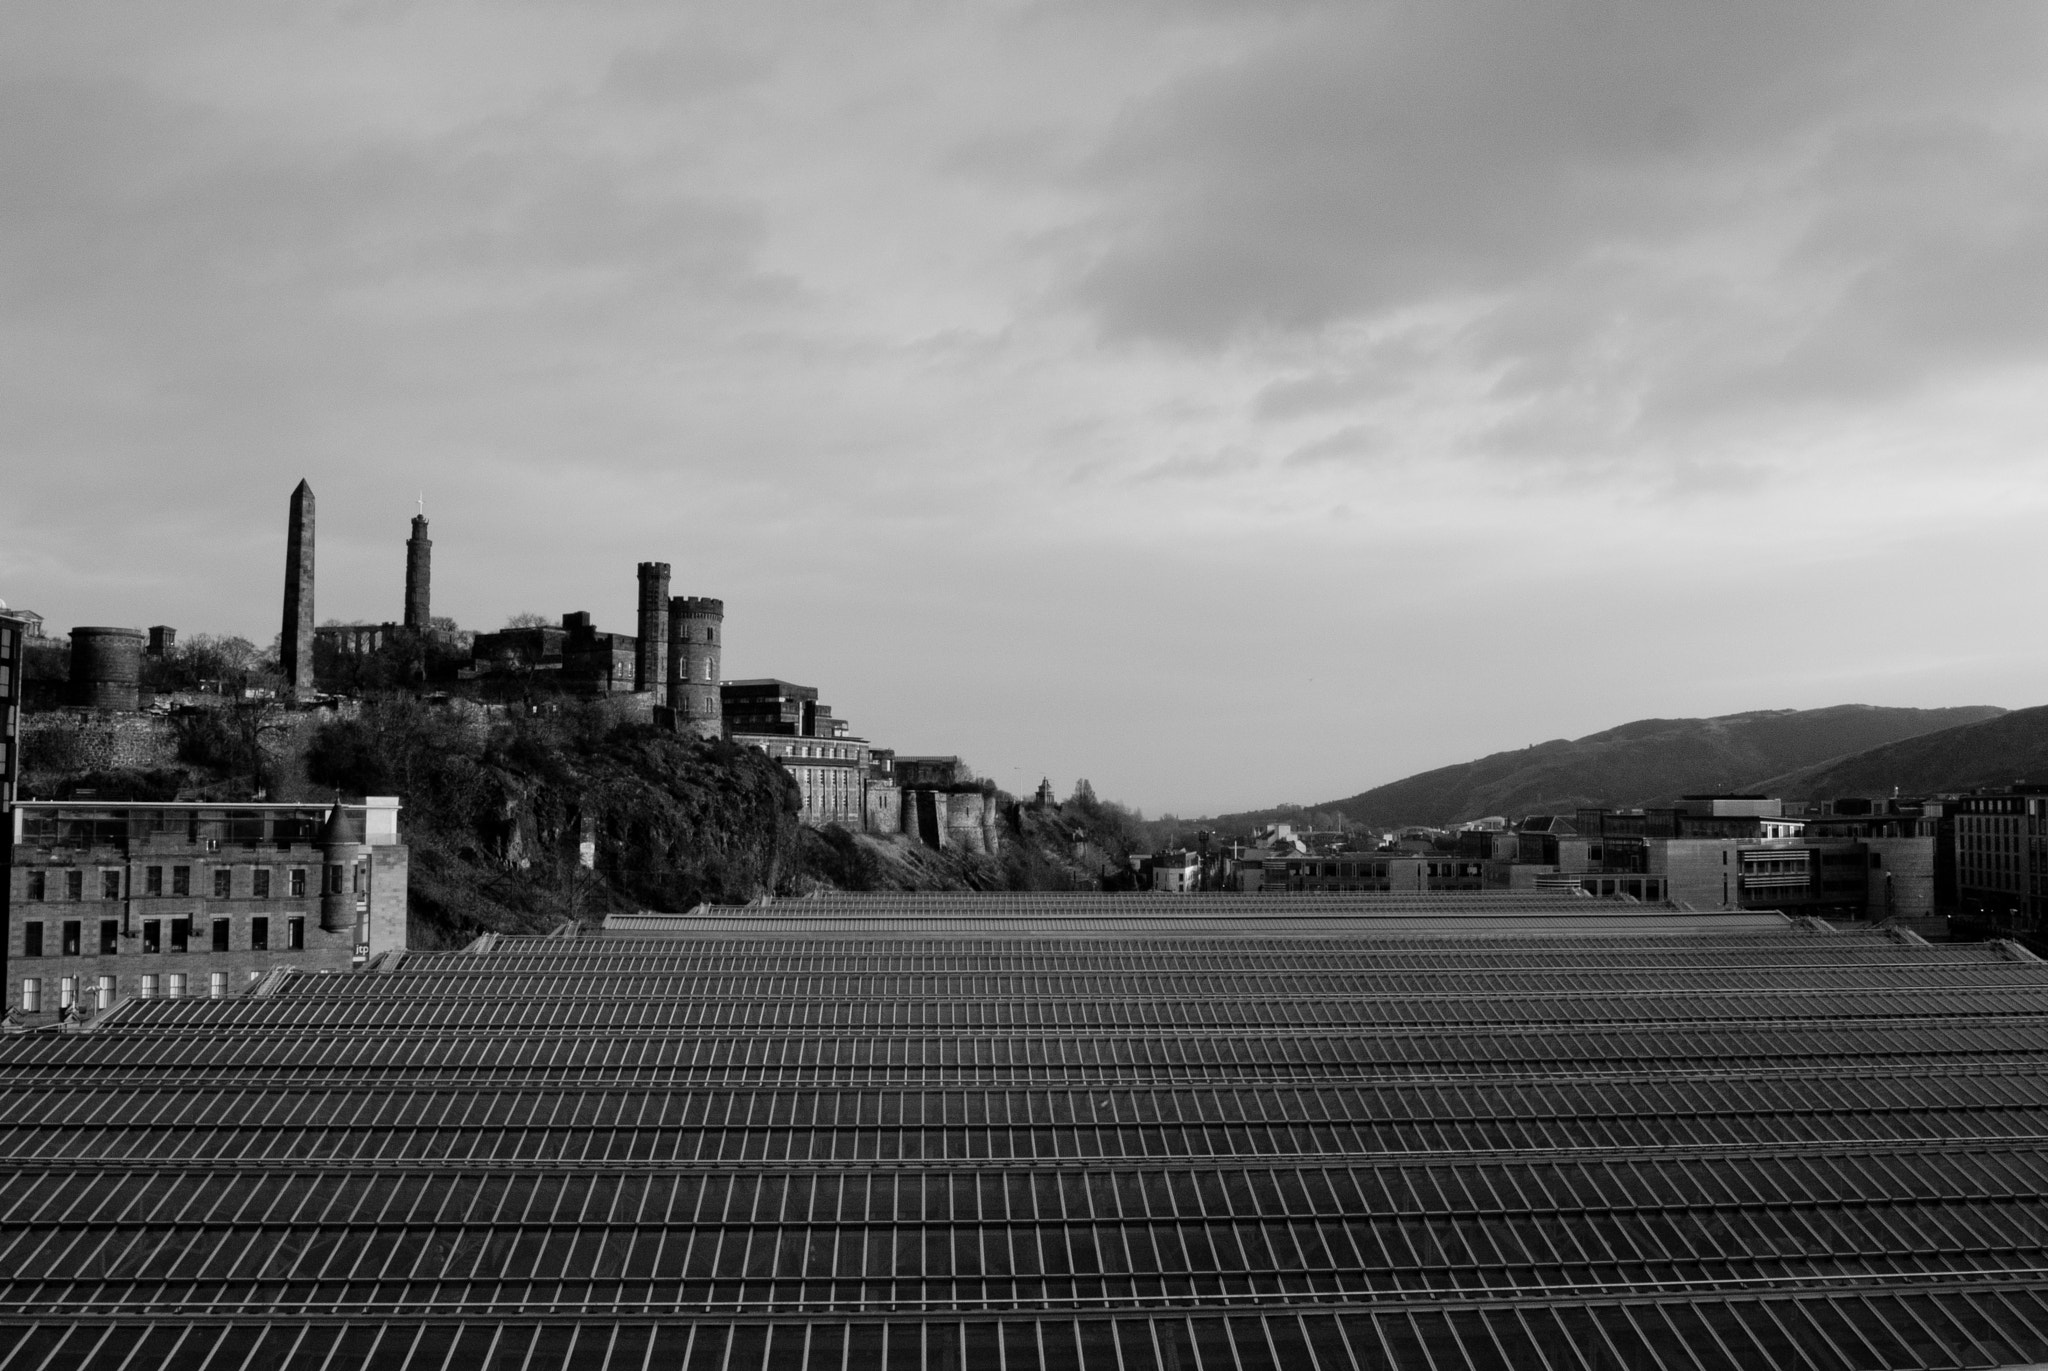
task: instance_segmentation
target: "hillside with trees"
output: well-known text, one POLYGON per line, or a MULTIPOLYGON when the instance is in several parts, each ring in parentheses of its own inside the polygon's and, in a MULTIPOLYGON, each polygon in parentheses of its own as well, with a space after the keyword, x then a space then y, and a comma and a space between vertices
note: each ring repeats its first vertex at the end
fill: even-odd
POLYGON ((1770 778, 1761 784, 1776 793, 1881 798, 1894 794, 1922 795, 2008 785, 2021 780, 2048 781, 2048 706, 2034 707, 1884 745, 1770 778))
MULTIPOLYGON (((1810 710, 1755 711, 1719 717, 1639 720, 1573 740, 1555 740, 1409 776, 1311 810, 1367 829, 1386 829, 1405 824, 1445 825, 1485 816, 1572 811, 1581 806, 1633 807, 1668 803, 1683 795, 1766 789, 1796 795, 1836 793, 1816 786, 1827 765, 1910 739, 1926 739, 1930 758, 1943 750, 1933 736, 2006 717, 2006 711, 1990 705, 1918 710, 1851 704, 1810 710), (1793 772, 1806 778, 1783 790, 1793 772)), ((1229 830, 1303 811, 1291 808, 1219 817, 1213 824, 1229 830)))

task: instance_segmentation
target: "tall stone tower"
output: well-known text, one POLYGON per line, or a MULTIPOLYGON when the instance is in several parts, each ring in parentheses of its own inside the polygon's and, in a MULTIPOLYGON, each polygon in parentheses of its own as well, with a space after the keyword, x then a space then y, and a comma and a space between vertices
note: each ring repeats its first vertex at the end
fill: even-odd
POLYGON ((412 529, 407 548, 403 626, 423 635, 430 627, 431 540, 428 535, 428 522, 422 512, 411 520, 412 529))
POLYGON ((669 675, 669 593, 671 570, 669 563, 643 562, 638 565, 637 635, 634 690, 662 694, 669 675))
POLYGON ((668 705, 674 713, 677 729, 711 741, 723 735, 720 681, 723 607, 721 600, 695 597, 675 597, 669 603, 669 662, 668 705))
POLYGON ((288 694, 295 699, 304 697, 314 690, 314 579, 315 497, 310 485, 303 478, 291 494, 281 640, 281 666, 288 694))

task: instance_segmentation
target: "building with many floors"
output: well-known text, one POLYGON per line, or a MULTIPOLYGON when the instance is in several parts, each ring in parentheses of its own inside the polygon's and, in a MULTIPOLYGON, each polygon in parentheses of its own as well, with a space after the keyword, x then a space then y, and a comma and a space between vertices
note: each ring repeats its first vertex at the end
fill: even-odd
POLYGON ((2006 789, 1965 796, 1951 802, 1958 913, 1970 921, 2026 932, 2048 930, 2048 786, 2022 784, 2006 789))
POLYGON ((362 804, 274 804, 18 802, 11 815, 6 981, 8 1018, 17 1025, 48 1023, 63 1015, 100 1013, 124 997, 217 997, 237 991, 271 970, 344 971, 407 945, 408 849, 398 841, 398 799, 372 797, 362 804))

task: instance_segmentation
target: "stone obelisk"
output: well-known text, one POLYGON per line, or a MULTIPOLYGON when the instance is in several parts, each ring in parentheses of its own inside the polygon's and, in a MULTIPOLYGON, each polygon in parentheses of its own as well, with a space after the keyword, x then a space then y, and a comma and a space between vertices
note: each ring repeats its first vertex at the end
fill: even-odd
POLYGON ((305 480, 301 480, 291 495, 281 641, 281 668, 289 699, 304 699, 314 691, 314 557, 315 503, 313 490, 305 480))

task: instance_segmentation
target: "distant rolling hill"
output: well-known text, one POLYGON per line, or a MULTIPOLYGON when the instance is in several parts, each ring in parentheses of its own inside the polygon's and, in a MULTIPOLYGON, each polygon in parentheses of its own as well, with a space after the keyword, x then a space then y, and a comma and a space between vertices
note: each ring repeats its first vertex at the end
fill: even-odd
POLYGON ((2006 785, 2020 779, 2048 780, 2048 705, 2003 713, 1989 719, 1913 736, 1767 779, 1762 788, 1789 795, 1885 797, 1895 788, 1908 795, 2006 785))
MULTIPOLYGON (((1773 793, 1809 795, 1862 793, 1847 780, 1877 774, 1886 764, 1879 754, 1905 749, 1925 775, 1944 771, 1947 742, 2016 720, 2035 719, 2012 733, 2032 739, 2038 769, 2048 775, 2048 708, 2012 713, 1990 706, 1919 709, 1845 705, 1802 711, 1761 711, 1701 719, 1647 719, 1574 740, 1556 740, 1418 774, 1313 809, 1340 811, 1357 822, 1377 828, 1410 823, 1441 825, 1483 816, 1569 811, 1581 805, 1628 807, 1669 802, 1684 794, 1726 792, 1794 785, 1773 793)), ((1994 764, 2002 736, 1981 746, 1971 737, 1964 771, 1994 764)), ((1896 784, 1914 788, 1907 780, 1882 779, 1883 794, 1896 784)))

